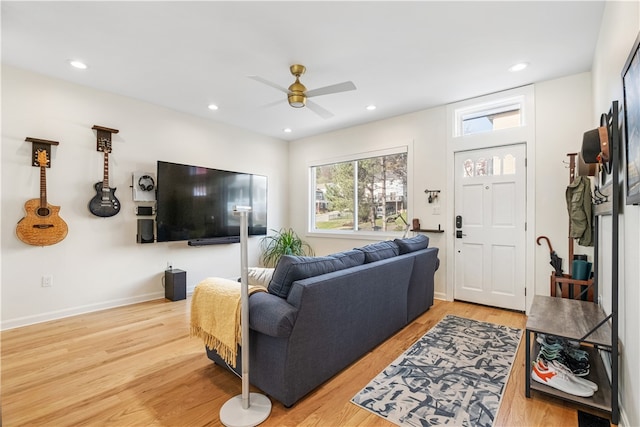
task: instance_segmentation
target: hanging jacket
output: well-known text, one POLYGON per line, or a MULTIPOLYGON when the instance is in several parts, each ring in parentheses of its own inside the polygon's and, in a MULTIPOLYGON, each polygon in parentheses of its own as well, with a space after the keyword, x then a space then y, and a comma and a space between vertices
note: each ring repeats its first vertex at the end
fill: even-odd
POLYGON ((570 227, 569 238, 579 239, 578 244, 582 246, 593 246, 592 221, 592 208, 591 185, 590 180, 584 176, 577 176, 570 185, 566 188, 566 199, 570 222, 570 227))

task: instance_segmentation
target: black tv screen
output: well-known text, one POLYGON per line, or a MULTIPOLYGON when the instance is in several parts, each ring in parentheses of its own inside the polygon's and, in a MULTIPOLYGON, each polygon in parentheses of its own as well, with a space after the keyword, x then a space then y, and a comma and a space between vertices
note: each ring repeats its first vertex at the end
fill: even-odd
POLYGON ((236 206, 251 206, 252 210, 248 215, 248 235, 265 235, 267 224, 267 178, 263 176, 160 161, 157 161, 157 200, 156 217, 158 242, 190 240, 205 244, 210 240, 214 243, 224 241, 224 238, 240 236, 240 216, 234 215, 233 210, 236 206))

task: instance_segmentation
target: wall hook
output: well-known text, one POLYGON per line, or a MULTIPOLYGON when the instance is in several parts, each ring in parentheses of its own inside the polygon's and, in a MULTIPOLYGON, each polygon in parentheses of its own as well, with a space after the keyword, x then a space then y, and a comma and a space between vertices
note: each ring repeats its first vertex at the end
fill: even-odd
POLYGON ((433 203, 434 200, 437 199, 438 195, 439 192, 440 194, 440 190, 431 190, 425 189, 424 191, 427 195, 428 193, 428 203, 433 203))

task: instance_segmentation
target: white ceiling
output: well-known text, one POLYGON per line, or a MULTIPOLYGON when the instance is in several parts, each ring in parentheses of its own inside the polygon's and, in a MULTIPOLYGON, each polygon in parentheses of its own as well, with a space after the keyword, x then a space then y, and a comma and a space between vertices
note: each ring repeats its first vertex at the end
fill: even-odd
POLYGON ((604 7, 603 1, 470 2, 452 1, 371 2, 311 1, 284 2, 148 1, 58 2, 2 1, 2 63, 145 101, 190 114, 223 122, 281 139, 292 140, 425 109, 489 93, 590 70, 604 7), (309 90, 351 80, 358 90, 316 97, 312 100, 335 115, 325 120, 307 108, 293 109, 285 101, 287 95, 247 77, 255 74, 285 88, 294 82, 288 67, 296 62, 308 67, 301 81, 309 90), (524 60, 531 65, 519 74, 506 71, 510 66, 524 60), (85 61, 90 68, 81 71, 68 66, 70 58, 85 61), (211 102, 220 106, 216 112, 206 108, 211 102), (378 105, 375 111, 364 110, 369 103, 378 105), (287 126, 294 132, 282 133, 287 126))

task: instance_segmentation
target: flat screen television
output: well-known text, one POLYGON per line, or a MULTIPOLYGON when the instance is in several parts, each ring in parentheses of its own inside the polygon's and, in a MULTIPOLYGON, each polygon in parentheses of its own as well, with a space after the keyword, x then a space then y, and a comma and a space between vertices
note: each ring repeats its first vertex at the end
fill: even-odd
POLYGON ((236 206, 252 206, 248 218, 248 235, 265 235, 267 230, 267 180, 265 176, 214 169, 204 167, 157 161, 156 217, 158 242, 179 241, 189 241, 189 245, 202 245, 238 242, 240 233, 240 216, 234 215, 233 210, 236 206))

